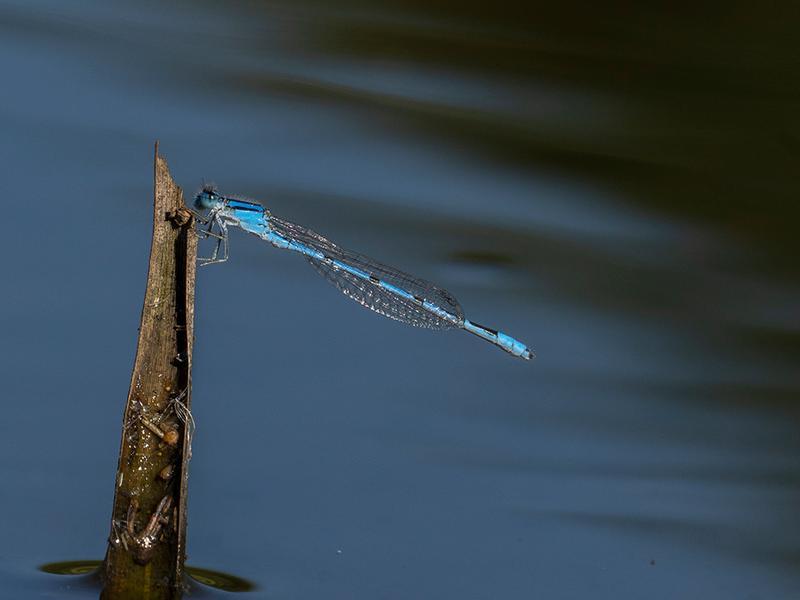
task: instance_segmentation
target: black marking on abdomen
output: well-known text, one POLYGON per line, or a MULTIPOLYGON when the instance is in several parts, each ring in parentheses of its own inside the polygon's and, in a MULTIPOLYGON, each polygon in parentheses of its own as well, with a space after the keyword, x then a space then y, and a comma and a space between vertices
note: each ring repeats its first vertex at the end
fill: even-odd
POLYGON ((257 212, 262 213, 266 212, 264 207, 259 204, 245 201, 234 198, 226 198, 226 202, 228 206, 236 210, 240 210, 250 212, 257 212))
POLYGON ((491 333, 496 337, 498 335, 498 331, 480 324, 473 321, 471 321, 473 325, 474 325, 487 331, 491 333))

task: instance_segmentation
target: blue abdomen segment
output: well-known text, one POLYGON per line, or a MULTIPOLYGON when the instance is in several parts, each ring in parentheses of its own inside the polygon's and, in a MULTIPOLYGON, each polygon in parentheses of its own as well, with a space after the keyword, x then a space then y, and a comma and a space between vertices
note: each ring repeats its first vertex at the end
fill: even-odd
POLYGON ((506 334, 464 319, 464 329, 493 344, 513 355, 526 360, 532 359, 535 355, 525 344, 506 334))

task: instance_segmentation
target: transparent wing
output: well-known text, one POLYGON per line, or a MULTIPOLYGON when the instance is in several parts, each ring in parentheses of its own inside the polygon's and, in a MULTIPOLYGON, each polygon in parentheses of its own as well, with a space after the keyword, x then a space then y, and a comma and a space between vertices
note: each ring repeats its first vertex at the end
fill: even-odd
POLYGON ((276 233, 290 240, 298 242, 322 252, 326 257, 363 271, 373 277, 399 288, 448 312, 458 319, 455 323, 427 310, 418 304, 386 289, 374 282, 357 276, 328 262, 311 258, 307 259, 318 272, 343 293, 363 306, 385 316, 414 326, 435 329, 445 329, 458 327, 464 318, 463 310, 457 300, 446 290, 431 283, 378 262, 368 257, 342 248, 312 230, 271 216, 270 223, 276 233))
POLYGON ((358 277, 329 263, 310 258, 309 262, 331 283, 344 294, 367 308, 385 316, 413 326, 435 329, 445 329, 455 327, 454 323, 426 310, 420 306, 369 281, 358 277))

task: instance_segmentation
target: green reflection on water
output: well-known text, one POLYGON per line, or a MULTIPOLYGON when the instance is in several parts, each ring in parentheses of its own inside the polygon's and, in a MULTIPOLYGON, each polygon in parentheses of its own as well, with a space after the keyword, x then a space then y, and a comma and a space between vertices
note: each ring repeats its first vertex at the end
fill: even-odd
POLYGON ((208 586, 230 592, 242 592, 255 590, 256 585, 244 579, 228 574, 211 570, 187 566, 186 569, 189 576, 198 582, 208 586))
MULTIPOLYGON (((186 566, 186 572, 193 580, 204 585, 229 592, 244 592, 256 589, 255 584, 244 579, 229 574, 207 569, 186 566)), ((48 563, 39 567, 42 572, 60 575, 84 575, 96 573, 102 564, 101 560, 83 560, 81 561, 68 561, 48 563)))
POLYGON ((50 563, 40 566, 40 570, 51 574, 70 575, 83 575, 95 572, 99 567, 102 561, 94 560, 86 560, 82 561, 69 561, 50 563))

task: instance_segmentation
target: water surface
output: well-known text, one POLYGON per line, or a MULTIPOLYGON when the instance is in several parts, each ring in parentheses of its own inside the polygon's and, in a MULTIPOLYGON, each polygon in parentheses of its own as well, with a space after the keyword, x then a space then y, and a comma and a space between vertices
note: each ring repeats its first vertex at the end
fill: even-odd
POLYGON ((379 318, 336 294, 301 260, 235 233, 230 263, 201 271, 198 283, 194 415, 198 425, 191 468, 189 562, 255 581, 259 598, 522 598, 789 598, 799 596, 798 553, 800 473, 796 402, 798 389, 797 162, 800 146, 795 5, 698 7, 684 13, 632 5, 616 10, 583 2, 540 6, 459 2, 135 3, 1 1, 0 62, 5 91, 0 97, 0 160, 5 172, 5 243, 0 356, 5 411, 0 423, 0 538, 0 589, 16 598, 97 597, 96 586, 35 571, 39 564, 103 556, 108 531, 122 412, 134 354, 149 244, 153 140, 158 138, 176 179, 191 194, 205 177, 225 191, 259 199, 280 216, 313 227, 336 241, 437 282, 457 294, 470 318, 506 330, 538 351, 534 363, 524 364, 464 334, 422 332, 379 318))

